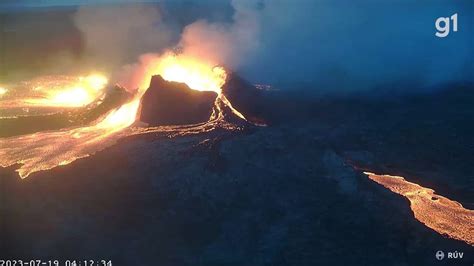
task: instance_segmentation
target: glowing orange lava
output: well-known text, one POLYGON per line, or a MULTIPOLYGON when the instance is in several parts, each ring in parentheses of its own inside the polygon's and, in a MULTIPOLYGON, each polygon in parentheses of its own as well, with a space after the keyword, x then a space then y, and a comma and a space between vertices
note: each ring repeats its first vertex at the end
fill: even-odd
POLYGON ((162 76, 165 80, 179 82, 187 84, 191 89, 201 91, 213 91, 219 94, 221 93, 221 88, 224 84, 226 80, 226 71, 221 67, 211 66, 197 59, 183 55, 176 55, 172 53, 167 53, 158 61, 152 66, 151 71, 162 76))
POLYGON ((102 93, 102 90, 108 82, 107 78, 104 75, 95 74, 85 77, 80 77, 72 83, 60 84, 50 87, 46 84, 38 83, 34 91, 41 92, 40 97, 36 98, 24 99, 24 103, 28 105, 37 106, 68 107, 80 107, 89 104, 99 97, 102 93))
POLYGON ((446 235, 452 238, 460 240, 474 246, 474 210, 465 209, 460 203, 436 194, 434 190, 420 186, 421 185, 406 181, 402 176, 381 175, 368 172, 364 172, 370 179, 390 190, 395 193, 405 196, 410 202, 410 206, 416 219, 430 228, 441 234, 446 235))
MULTIPOLYGON (((86 106, 99 98, 103 93, 108 81, 106 77, 100 74, 93 74, 84 77, 80 76, 42 76, 29 81, 21 82, 17 84, 10 84, 12 91, 11 95, 6 95, 10 97, 2 97, 0 104, 0 108, 17 108, 48 107, 73 108, 86 106)), ((0 96, 8 91, 3 87, 0 91, 0 96)))
POLYGON ((8 92, 9 91, 5 88, 0 86, 0 97, 8 92))

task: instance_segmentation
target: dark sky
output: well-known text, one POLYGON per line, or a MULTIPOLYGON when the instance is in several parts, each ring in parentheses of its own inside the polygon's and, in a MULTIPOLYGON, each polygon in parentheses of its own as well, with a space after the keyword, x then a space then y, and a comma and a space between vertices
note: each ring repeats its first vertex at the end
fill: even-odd
POLYGON ((107 4, 134 3, 160 2, 157 0, 2 0, 0 4, 0 8, 11 9, 15 9, 34 8, 41 7, 64 6, 77 6, 84 5, 107 4))

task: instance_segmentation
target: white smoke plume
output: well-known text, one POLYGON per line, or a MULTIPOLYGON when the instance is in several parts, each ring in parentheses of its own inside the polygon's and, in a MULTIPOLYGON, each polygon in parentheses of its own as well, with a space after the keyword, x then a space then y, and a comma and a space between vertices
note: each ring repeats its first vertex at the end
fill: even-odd
POLYGON ((87 57, 95 63, 105 65, 105 67, 116 67, 132 60, 142 53, 151 52, 157 52, 170 45, 172 34, 163 22, 160 12, 157 7, 148 5, 122 5, 112 6, 108 5, 106 6, 82 6, 77 12, 74 17, 74 21, 77 28, 81 31, 85 45, 87 57))
POLYGON ((200 57, 216 64, 223 64, 232 68, 238 67, 246 57, 248 57, 259 48, 259 39, 260 29, 259 16, 257 7, 258 1, 243 1, 233 0, 232 5, 234 9, 233 22, 228 24, 218 23, 210 23, 205 20, 199 20, 185 27, 179 45, 182 49, 183 53, 195 57, 200 57))
POLYGON ((172 50, 177 51, 180 55, 188 57, 197 58, 210 65, 222 65, 233 69, 237 67, 259 47, 259 31, 260 31, 257 5, 258 1, 238 0, 233 0, 231 3, 234 10, 233 20, 229 23, 211 23, 205 20, 199 20, 184 27, 179 42, 160 54, 147 53, 140 56, 137 63, 129 65, 125 65, 117 76, 117 79, 120 84, 130 90, 135 90, 147 85, 147 82, 151 79, 151 75, 156 74, 150 69, 160 57, 163 53, 168 53, 172 50))

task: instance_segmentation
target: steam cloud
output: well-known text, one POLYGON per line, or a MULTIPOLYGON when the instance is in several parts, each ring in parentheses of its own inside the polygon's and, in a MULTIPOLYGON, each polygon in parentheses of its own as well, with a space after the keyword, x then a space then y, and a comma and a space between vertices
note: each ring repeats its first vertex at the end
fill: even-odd
POLYGON ((409 91, 424 86, 431 86, 451 81, 474 81, 470 73, 474 72, 472 37, 474 33, 469 21, 474 15, 469 0, 450 2, 434 0, 428 4, 402 0, 395 4, 364 1, 356 5, 351 1, 271 1, 233 0, 230 6, 234 15, 227 22, 203 18, 183 26, 180 34, 168 26, 162 19, 159 12, 149 7, 106 7, 97 9, 81 8, 75 18, 76 25, 84 35, 90 57, 101 58, 113 65, 128 62, 142 54, 138 63, 125 66, 118 76, 130 88, 135 87, 149 64, 167 49, 176 49, 185 54, 207 59, 211 64, 221 64, 239 72, 246 78, 252 81, 272 84, 285 88, 303 88, 315 91, 338 92, 396 87, 409 91), (448 16, 459 11, 459 32, 449 38, 441 40, 434 36, 434 20, 440 16, 448 16))
POLYGON ((233 21, 229 24, 217 23, 210 23, 205 20, 199 20, 185 27, 179 45, 182 49, 183 53, 195 57, 201 57, 206 59, 215 64, 223 64, 232 68, 236 68, 258 48, 259 42, 260 27, 257 6, 258 2, 254 1, 244 1, 232 0, 232 6, 234 9, 233 21))
POLYGON ((81 31, 86 48, 86 55, 97 64, 105 64, 105 67, 116 67, 135 59, 138 54, 149 52, 159 51, 171 44, 172 37, 172 33, 162 21, 161 15, 158 9, 154 7, 142 5, 108 6, 100 7, 94 6, 92 7, 86 6, 79 8, 74 17, 74 21, 77 28, 81 31))
MULTIPOLYGON (((140 55, 138 63, 125 65, 118 74, 116 78, 120 84, 130 90, 134 90, 142 86, 146 86, 152 75, 150 68, 162 55, 170 50, 178 50, 180 54, 194 58, 198 58, 210 65, 222 65, 235 69, 243 63, 243 59, 248 57, 257 50, 259 43, 259 25, 258 18, 257 1, 237 0, 231 2, 234 12, 232 22, 218 22, 212 23, 205 20, 201 19, 184 27, 179 42, 174 46, 160 53, 148 53, 140 55)), ((84 22, 82 29, 94 40, 91 44, 93 48, 97 41, 95 38, 102 34, 102 30, 95 28, 93 23, 90 23, 92 17, 88 14, 82 15, 83 19, 79 20, 84 22)), ((150 21, 146 19, 141 19, 136 21, 135 25, 142 26, 150 21)), ((105 14, 112 19, 118 15, 120 15, 113 12, 105 14)), ((120 39, 122 35, 118 35, 112 34, 112 40, 120 39)), ((96 50, 108 49, 99 43, 96 50)), ((111 55, 122 52, 112 50, 107 53, 111 55)), ((129 25, 127 29, 134 30, 129 25)), ((141 8, 135 14, 140 13, 141 8)), ((149 14, 151 19, 153 14, 149 14)))
POLYGON ((276 0, 264 2, 264 8, 259 12, 260 30, 260 47, 253 57, 247 59, 240 73, 248 79, 258 82, 275 84, 278 88, 293 89, 300 89, 333 93, 353 91, 385 90, 389 93, 395 90, 406 92, 418 91, 422 89, 430 90, 435 87, 450 82, 474 81, 474 62, 473 27, 474 11, 471 0, 450 1, 434 0, 429 2, 406 0, 394 1, 354 1, 350 0, 322 1, 288 1, 276 0), (448 17, 458 12, 461 30, 443 39, 436 37, 434 23, 439 16, 448 17))

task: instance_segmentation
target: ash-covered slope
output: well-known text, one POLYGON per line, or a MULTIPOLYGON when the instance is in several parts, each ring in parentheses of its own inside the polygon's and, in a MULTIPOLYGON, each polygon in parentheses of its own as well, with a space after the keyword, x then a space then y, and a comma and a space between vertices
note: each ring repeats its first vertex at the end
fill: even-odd
POLYGON ((190 89, 186 84, 182 83, 166 81, 161 76, 157 75, 152 77, 149 88, 144 95, 142 99, 142 103, 140 115, 140 120, 153 126, 162 125, 179 125, 199 123, 207 121, 211 115, 215 100, 218 95, 214 92, 203 92, 190 89))

